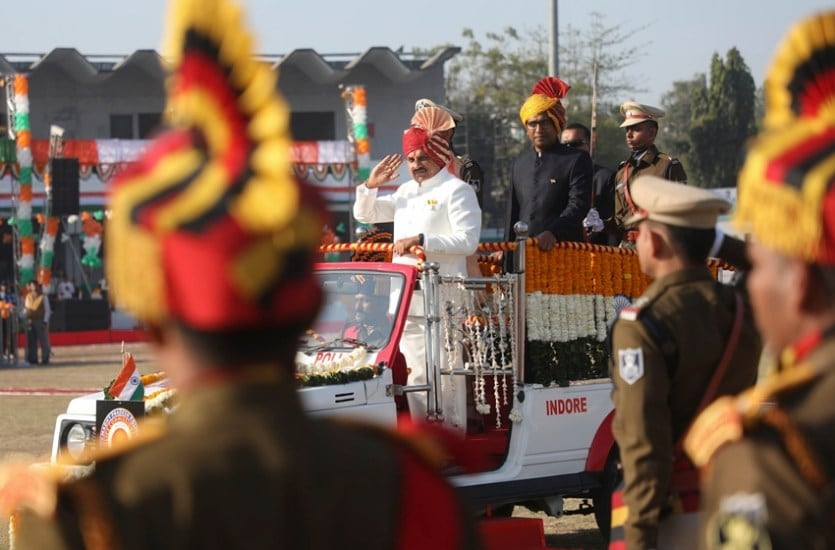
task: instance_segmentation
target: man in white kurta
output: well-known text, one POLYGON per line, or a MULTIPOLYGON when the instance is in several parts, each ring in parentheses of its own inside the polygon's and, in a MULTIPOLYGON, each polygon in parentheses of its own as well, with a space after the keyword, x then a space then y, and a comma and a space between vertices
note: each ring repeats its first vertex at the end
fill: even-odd
MULTIPOLYGON (((367 182, 358 187, 353 212, 355 219, 365 223, 394 222, 394 262, 417 265, 417 258, 407 252, 413 246, 423 246, 428 262, 439 262, 441 275, 463 275, 467 273, 466 257, 476 251, 481 229, 481 213, 474 190, 465 182, 443 170, 452 154, 447 143, 421 128, 412 127, 404 133, 403 148, 412 180, 401 185, 392 195, 378 196, 377 187, 397 178, 397 170, 403 161, 402 155, 388 155, 373 169, 367 182)), ((425 338, 426 322, 423 309, 423 294, 417 290, 412 298, 409 315, 400 347, 410 371, 408 384, 423 384, 427 383, 425 338)), ((460 430, 466 430, 466 381, 464 376, 444 377, 444 413, 447 424, 460 430)), ((425 421, 427 413, 426 393, 409 393, 407 397, 412 418, 425 421)), ((445 350, 441 349, 442 368, 446 368, 445 350)))

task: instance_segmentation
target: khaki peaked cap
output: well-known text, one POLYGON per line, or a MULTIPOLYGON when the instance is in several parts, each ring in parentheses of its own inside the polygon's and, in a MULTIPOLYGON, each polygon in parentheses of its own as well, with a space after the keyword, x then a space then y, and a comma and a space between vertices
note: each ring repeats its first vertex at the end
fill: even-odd
POLYGON ((729 202, 709 190, 669 181, 659 177, 646 175, 638 177, 630 186, 630 195, 639 211, 626 221, 627 227, 645 220, 650 220, 673 226, 697 229, 711 229, 715 227, 719 216, 729 211, 732 206, 729 202))
POLYGON ((665 110, 631 101, 627 101, 620 106, 620 111, 625 120, 621 123, 620 128, 636 125, 649 120, 656 121, 665 116, 665 110))

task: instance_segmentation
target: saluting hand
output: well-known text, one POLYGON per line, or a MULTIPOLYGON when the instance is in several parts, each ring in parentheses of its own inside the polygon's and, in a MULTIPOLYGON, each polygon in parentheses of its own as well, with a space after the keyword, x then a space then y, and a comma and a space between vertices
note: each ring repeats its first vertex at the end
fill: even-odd
POLYGON ((372 170, 365 184, 368 189, 373 189, 395 180, 398 176, 398 170, 404 160, 402 154, 391 154, 384 157, 372 170))

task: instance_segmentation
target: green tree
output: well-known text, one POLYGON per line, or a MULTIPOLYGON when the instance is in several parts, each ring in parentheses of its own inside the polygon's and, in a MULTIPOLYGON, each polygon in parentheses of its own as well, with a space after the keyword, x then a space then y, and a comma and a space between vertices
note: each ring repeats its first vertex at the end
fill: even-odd
POLYGON ((737 49, 733 48, 728 51, 724 60, 716 53, 712 58, 708 84, 700 89, 696 88, 692 97, 690 139, 688 175, 689 182, 704 187, 732 187, 736 185, 737 175, 743 160, 745 142, 756 131, 755 114, 755 84, 746 63, 737 49))
POLYGON ((657 141, 660 149, 679 159, 687 171, 691 172, 690 151, 691 146, 690 137, 690 132, 692 117, 692 98, 706 90, 706 76, 701 73, 694 75, 693 79, 673 82, 673 89, 662 96, 661 105, 666 112, 665 116, 661 121, 661 127, 657 141))

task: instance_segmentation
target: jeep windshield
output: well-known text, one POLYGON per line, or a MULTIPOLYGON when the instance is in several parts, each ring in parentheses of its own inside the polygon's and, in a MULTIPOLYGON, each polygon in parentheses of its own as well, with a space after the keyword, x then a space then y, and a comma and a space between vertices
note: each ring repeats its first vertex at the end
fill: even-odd
POLYGON ((321 270, 316 272, 324 292, 323 306, 314 324, 300 339, 298 351, 309 353, 321 351, 350 350, 359 347, 375 350, 385 347, 390 341, 395 318, 401 305, 406 277, 399 273, 367 271, 321 270))

